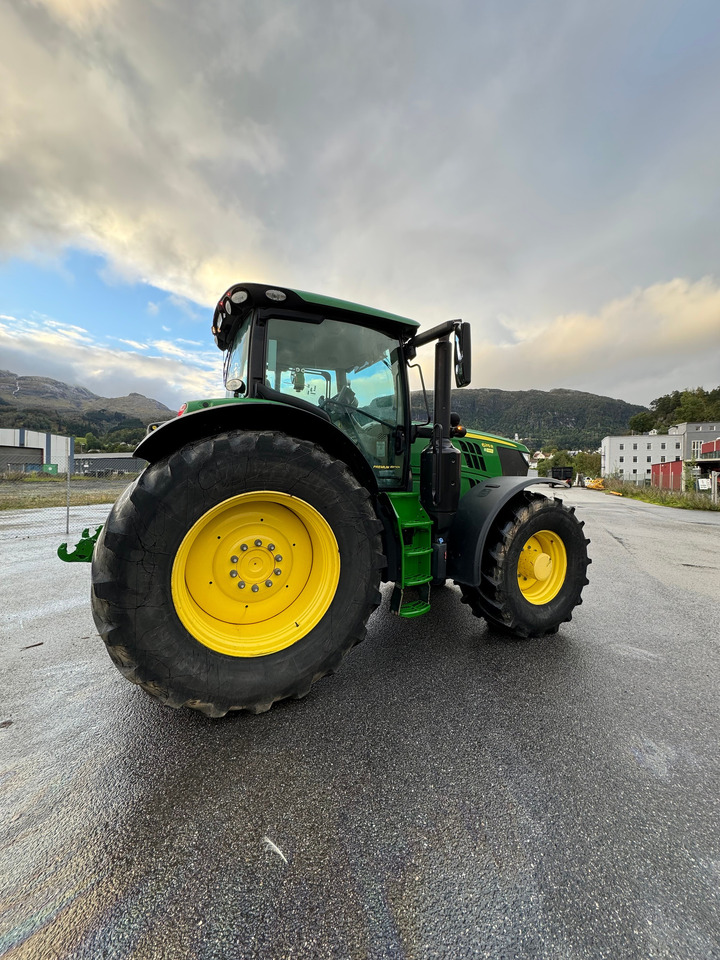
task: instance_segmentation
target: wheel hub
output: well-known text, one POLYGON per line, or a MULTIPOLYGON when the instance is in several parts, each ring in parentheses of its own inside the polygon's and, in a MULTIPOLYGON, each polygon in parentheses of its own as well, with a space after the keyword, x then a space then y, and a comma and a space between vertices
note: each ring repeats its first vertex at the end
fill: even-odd
POLYGON ((564 543, 557 533, 547 530, 537 532, 526 541, 518 559, 517 570, 518 585, 522 595, 531 604, 542 605, 551 601, 560 591, 567 575, 567 555, 564 543))
MULTIPOLYGON (((229 577, 236 582, 238 588, 244 590, 249 586, 253 594, 276 587, 287 586, 289 564, 285 564, 285 572, 281 565, 282 555, 275 556, 276 543, 266 538, 257 537, 251 532, 240 545, 240 557, 234 555, 229 558, 229 577)), ((251 596, 251 601, 263 600, 263 597, 251 596)), ((280 536, 274 539, 281 540, 280 536)))
POLYGON ((172 586, 175 609, 186 628, 197 640, 216 651, 236 656, 259 656, 281 650, 305 636, 325 614, 338 586, 340 567, 337 541, 327 521, 307 502, 280 492, 258 491, 233 497, 210 510, 194 524, 182 542, 173 566, 172 586))
POLYGON ((539 551, 537 547, 531 546, 528 544, 523 548, 518 567, 518 577, 527 580, 532 580, 544 581, 549 578, 552 572, 552 559, 550 555, 539 551))

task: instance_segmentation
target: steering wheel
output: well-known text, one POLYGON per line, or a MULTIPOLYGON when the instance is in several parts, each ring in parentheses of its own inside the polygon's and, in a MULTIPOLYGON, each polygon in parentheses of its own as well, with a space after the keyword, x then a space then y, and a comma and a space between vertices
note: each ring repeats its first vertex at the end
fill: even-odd
POLYGON ((360 444, 359 426, 352 415, 357 408, 357 400, 351 388, 347 384, 332 398, 320 398, 319 405, 328 412, 334 422, 338 424, 344 423, 354 437, 356 442, 360 444), (338 408, 334 411, 327 408, 338 408))
POLYGON ((362 428, 363 424, 356 423, 358 417, 363 417, 376 422, 393 430, 397 425, 376 416, 363 409, 358 408, 357 400, 354 393, 349 386, 345 386, 334 398, 320 399, 319 404, 324 408, 327 404, 332 405, 342 408, 345 412, 346 419, 350 421, 354 428, 362 428), (344 398, 349 395, 353 402, 349 402, 344 398))

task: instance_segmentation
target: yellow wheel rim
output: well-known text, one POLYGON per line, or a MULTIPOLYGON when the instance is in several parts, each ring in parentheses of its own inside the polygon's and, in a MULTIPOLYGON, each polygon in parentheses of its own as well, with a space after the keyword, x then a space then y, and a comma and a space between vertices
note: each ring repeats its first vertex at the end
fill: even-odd
POLYGON ((227 499, 203 515, 186 534, 174 559, 171 579, 172 595, 176 612, 186 629, 201 643, 215 651, 235 657, 257 657, 283 650, 307 635, 322 619, 335 596, 340 574, 340 559, 336 537, 324 517, 311 505, 297 497, 274 491, 255 491, 227 499))
POLYGON ((548 603, 560 592, 567 575, 567 555, 565 546, 558 534, 547 530, 542 530, 530 537, 524 545, 519 559, 517 571, 518 585, 523 596, 530 604, 541 605, 548 603))

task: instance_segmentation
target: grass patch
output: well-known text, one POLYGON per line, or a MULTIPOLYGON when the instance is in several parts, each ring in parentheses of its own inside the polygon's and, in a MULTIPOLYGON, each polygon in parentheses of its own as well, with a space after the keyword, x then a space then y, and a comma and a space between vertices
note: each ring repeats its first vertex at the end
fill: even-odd
MULTIPOLYGON (((65 507, 67 503, 67 496, 65 492, 47 491, 38 491, 20 499, 0 494, 0 511, 54 507, 65 507)), ((112 504, 119 497, 119 492, 108 492, 102 493, 71 493, 70 506, 86 506, 105 503, 112 504)))
POLYGON ((694 491, 682 492, 664 490, 654 487, 644 487, 629 483, 624 483, 605 478, 605 489, 620 493, 624 497, 658 505, 683 509, 720 511, 720 504, 713 504, 710 492, 704 493, 694 491))
MULTIPOLYGON (((28 482, 22 479, 11 481, 3 479, 0 482, 0 511, 46 508, 51 507, 65 507, 68 502, 68 488, 66 480, 50 482, 28 482)), ((100 479, 94 478, 71 479, 69 506, 87 506, 95 504, 113 504, 128 484, 128 478, 125 476, 100 479)))
MULTIPOLYGON (((14 483, 31 484, 62 484, 65 488, 67 485, 67 474, 63 473, 57 474, 51 474, 39 472, 6 472, 0 476, 0 480, 14 483)), ((78 474, 71 474, 71 485, 96 482, 100 479, 116 480, 128 483, 135 479, 140 474, 134 473, 127 473, 99 478, 92 474, 78 474)))

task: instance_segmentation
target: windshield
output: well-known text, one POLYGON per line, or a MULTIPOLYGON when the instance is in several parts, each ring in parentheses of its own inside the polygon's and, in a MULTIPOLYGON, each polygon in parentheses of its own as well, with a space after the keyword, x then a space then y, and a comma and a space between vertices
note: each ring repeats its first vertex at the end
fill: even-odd
POLYGON ((317 325, 276 318, 268 320, 267 351, 265 382, 273 389, 305 400, 323 409, 331 419, 361 450, 372 465, 380 486, 396 486, 403 478, 403 455, 395 453, 398 430, 404 423, 398 341, 380 331, 327 318, 317 325))

